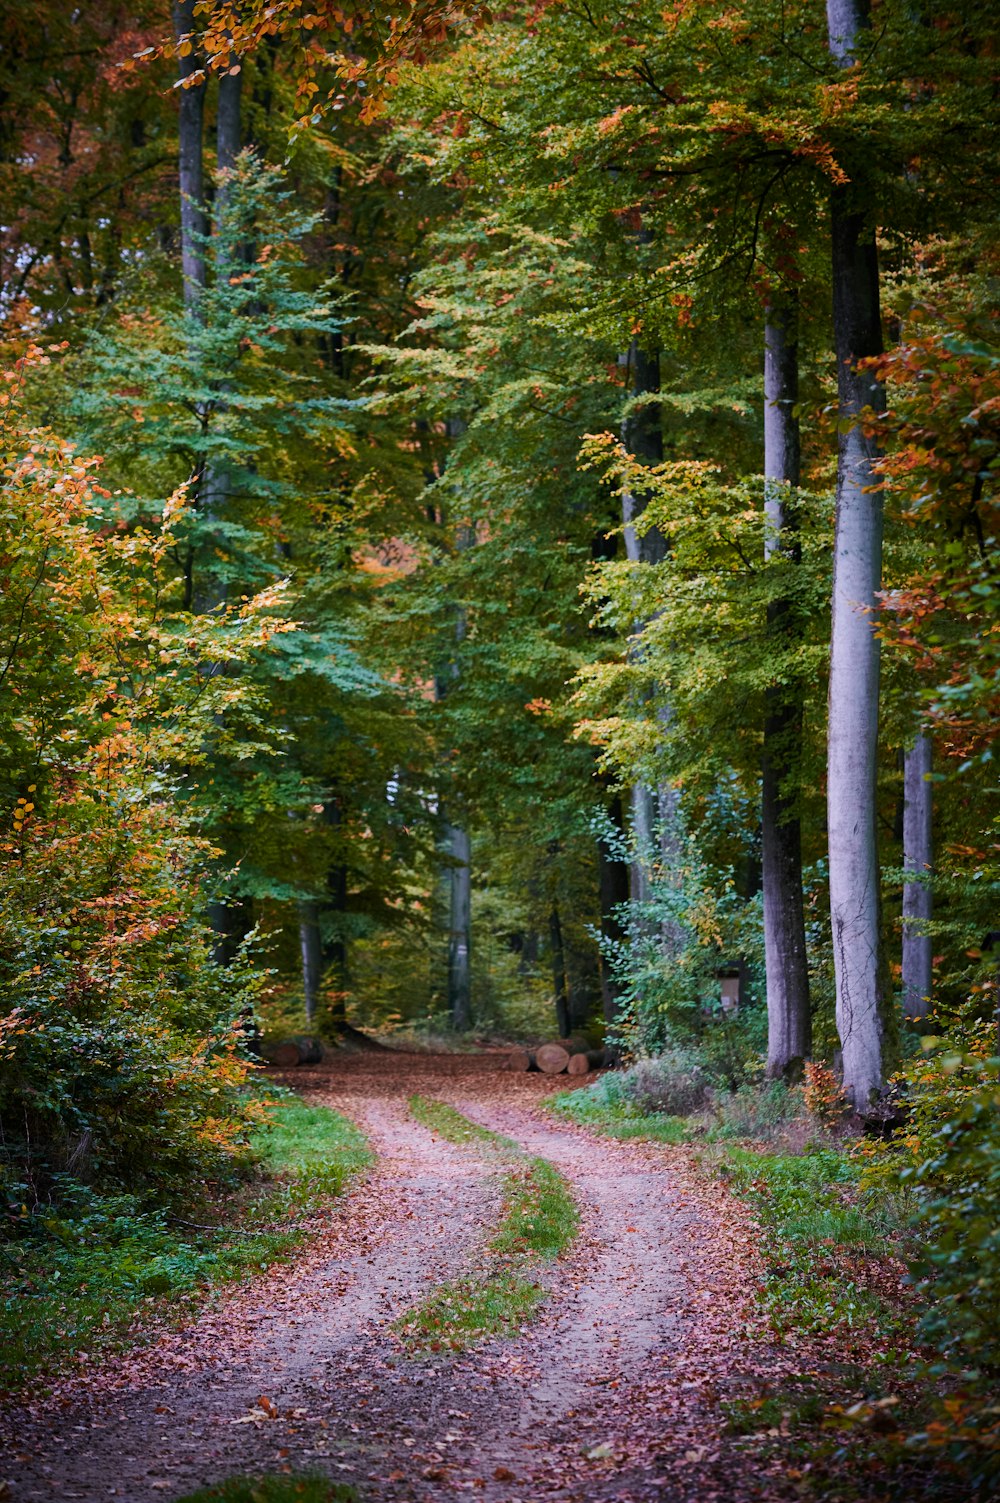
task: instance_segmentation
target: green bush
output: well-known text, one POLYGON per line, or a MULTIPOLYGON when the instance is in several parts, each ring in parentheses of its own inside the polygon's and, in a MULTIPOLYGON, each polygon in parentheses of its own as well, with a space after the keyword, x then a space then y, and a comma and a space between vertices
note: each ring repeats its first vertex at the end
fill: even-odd
POLYGON ((687 1116, 703 1107, 709 1099, 711 1080, 698 1057, 691 1051, 670 1049, 652 1058, 638 1060, 619 1076, 604 1076, 601 1083, 608 1082, 605 1090, 618 1092, 621 1098, 643 1116, 658 1113, 677 1116, 687 1116))

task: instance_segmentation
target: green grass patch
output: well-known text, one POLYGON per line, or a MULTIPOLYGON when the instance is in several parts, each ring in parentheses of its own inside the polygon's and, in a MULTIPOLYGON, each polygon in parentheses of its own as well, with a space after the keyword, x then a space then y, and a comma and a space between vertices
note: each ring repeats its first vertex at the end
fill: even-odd
POLYGON ((636 1108, 631 1110, 625 1105, 603 1099, 585 1089, 561 1092, 548 1099, 545 1104, 549 1110, 579 1125, 591 1128, 609 1137, 622 1140, 635 1139, 677 1144, 689 1141, 694 1136, 692 1125, 687 1118, 659 1113, 643 1114, 636 1108))
POLYGON ((572 1242, 578 1226, 579 1214, 565 1179, 547 1160, 535 1157, 513 1167, 504 1174, 502 1182, 503 1214, 489 1246, 492 1252, 504 1258, 533 1257, 551 1261, 572 1242))
POLYGON ((179 1499, 177 1503, 355 1503, 359 1495, 354 1487, 316 1475, 270 1475, 272 1476, 234 1478, 200 1489, 179 1499))
POLYGON ((405 1314, 395 1325, 411 1355, 444 1350, 462 1351, 487 1337, 513 1337, 544 1299, 544 1289, 516 1272, 494 1269, 436 1286, 423 1301, 405 1314))
POLYGON ((544 1298, 544 1290, 531 1276, 533 1265, 556 1258, 572 1241, 578 1226, 578 1211, 565 1179, 546 1159, 528 1156, 515 1141, 480 1126, 446 1104, 415 1095, 409 1103, 414 1118, 459 1146, 471 1146, 506 1165, 501 1175, 502 1213, 485 1249, 483 1266, 465 1277, 434 1287, 425 1298, 397 1321, 396 1328, 410 1353, 463 1349, 489 1336, 513 1336, 544 1298))
POLYGON ((477 1145, 491 1149, 503 1157, 521 1156, 522 1151, 517 1143, 474 1122, 446 1103, 414 1094, 409 1100, 409 1108, 414 1119, 454 1144, 461 1146, 477 1145))
POLYGON ((27 1234, 0 1244, 4 1292, 0 1307, 0 1368, 8 1392, 43 1373, 71 1367, 82 1355, 120 1346, 144 1321, 187 1318, 212 1288, 253 1274, 289 1253, 306 1235, 310 1218, 318 1214, 373 1157, 362 1132, 336 1113, 284 1095, 273 1103, 272 1122, 255 1131, 253 1145, 260 1169, 240 1187, 205 1186, 198 1208, 182 1214, 149 1208, 133 1196, 100 1194, 71 1180, 62 1183, 57 1204, 33 1217, 27 1234))
MULTIPOLYGON (((782 1336, 793 1330, 823 1334, 835 1329, 873 1331, 890 1342, 905 1339, 909 1326, 883 1298, 852 1272, 852 1265, 886 1259, 894 1253, 892 1236, 898 1225, 892 1206, 861 1195, 859 1167, 843 1151, 820 1149, 800 1155, 757 1152, 745 1147, 727 1146, 716 1170, 736 1192, 751 1203, 758 1218, 773 1235, 760 1302, 773 1332, 782 1336)), ((901 1355, 894 1347, 883 1355, 893 1361, 901 1355)))

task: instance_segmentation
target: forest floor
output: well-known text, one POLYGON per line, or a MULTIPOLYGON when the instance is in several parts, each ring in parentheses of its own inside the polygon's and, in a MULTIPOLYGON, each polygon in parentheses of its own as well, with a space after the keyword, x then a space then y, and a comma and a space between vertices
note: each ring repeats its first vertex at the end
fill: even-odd
MULTIPOLYGON (((749 1210, 698 1168, 684 1148, 600 1139, 545 1112, 542 1097, 561 1081, 498 1072, 495 1055, 427 1056, 380 1050, 297 1071, 291 1081, 309 1102, 334 1108, 362 1126, 379 1157, 367 1177, 332 1204, 328 1228, 287 1264, 278 1264, 241 1288, 222 1291, 191 1325, 59 1381, 0 1420, 1 1472, 13 1500, 154 1500, 179 1498, 199 1486, 233 1475, 316 1472, 356 1487, 360 1498, 406 1503, 466 1496, 495 1503, 610 1500, 632 1503, 713 1503, 824 1496, 808 1450, 792 1465, 787 1444, 762 1447, 726 1426, 727 1405, 760 1404, 804 1373, 836 1379, 836 1354, 828 1341, 770 1344, 751 1310, 766 1240, 749 1210), (513 1339, 490 1339, 468 1350, 410 1354, 392 1325, 434 1287, 473 1266, 500 1208, 495 1166, 471 1144, 456 1146, 412 1118, 407 1101, 414 1094, 450 1103, 475 1122, 507 1136, 563 1173, 580 1210, 579 1235, 540 1275, 548 1296, 513 1339)), ((770 1433, 782 1441, 788 1426, 781 1420, 770 1433)))

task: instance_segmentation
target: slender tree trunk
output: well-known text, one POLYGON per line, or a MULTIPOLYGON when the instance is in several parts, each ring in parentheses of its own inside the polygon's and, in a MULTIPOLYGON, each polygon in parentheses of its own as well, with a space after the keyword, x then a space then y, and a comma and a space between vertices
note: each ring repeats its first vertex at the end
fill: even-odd
MULTIPOLYGON (((629 886, 630 866, 609 843, 602 840, 599 844, 599 882, 601 921, 601 934, 604 945, 601 956, 601 988, 604 1019, 609 1028, 619 1022, 623 1004, 620 985, 606 951, 609 947, 617 950, 626 943, 627 935, 621 919, 621 912, 630 895, 629 886)), ((609 808, 609 815, 622 843, 625 837, 622 803, 619 795, 615 795, 609 808)))
POLYGON ((323 959, 321 935, 317 905, 313 902, 299 903, 299 928, 305 1010, 307 1022, 311 1027, 316 1014, 323 973, 323 959))
POLYGON ((554 1003, 559 1037, 568 1037, 571 1031, 570 1026, 565 952, 561 921, 557 903, 553 900, 549 921, 551 964, 552 968, 554 1003))
MULTIPOLYGON (((803 719, 801 693, 796 687, 773 686, 767 690, 762 765, 762 860, 768 1030, 768 1075, 778 1077, 795 1074, 811 1049, 811 1020, 802 887, 801 831, 793 782, 799 761, 803 719)), ((797 413, 798 391, 797 301, 791 293, 768 308, 765 326, 764 393, 766 557, 780 553, 798 563, 800 556, 794 508, 789 505, 789 490, 800 484, 800 440, 797 413)), ((779 642, 788 634, 792 612, 790 601, 778 600, 768 607, 768 634, 779 642)))
MULTIPOLYGON (((349 984, 347 943, 344 932, 343 921, 348 905, 348 872, 339 852, 330 861, 327 869, 326 898, 322 909, 334 919, 322 941, 322 975, 326 978, 329 989, 325 1017, 335 1031, 343 1030, 347 1023, 346 998, 349 984)), ((339 796, 335 795, 325 801, 323 807, 324 822, 332 830, 340 830, 343 822, 342 802, 339 796)))
MULTIPOLYGON (((927 929, 932 916, 932 891, 927 881, 910 881, 904 883, 902 964, 903 1014, 910 1018, 921 1018, 927 1015, 932 993, 932 938, 927 929)), ((904 807, 903 830, 904 869, 915 876, 929 877, 932 871, 932 785, 930 778, 932 759, 932 743, 929 735, 922 731, 904 757, 904 807)))
MULTIPOLYGON (((676 800, 672 790, 636 784, 631 791, 631 820, 636 853, 629 872, 630 895, 633 901, 645 904, 651 897, 651 872, 657 855, 658 837, 666 841, 665 851, 672 847, 668 826, 674 821, 676 800)), ((634 525, 648 504, 648 496, 638 491, 622 493, 622 509, 626 555, 632 563, 658 564, 667 557, 667 541, 657 527, 650 528, 640 536, 634 525)), ((652 467, 663 459, 662 432, 658 403, 645 402, 626 417, 622 426, 622 442, 630 454, 652 467)), ((644 351, 637 340, 633 340, 628 353, 632 398, 651 397, 660 392, 659 353, 644 351)))
MULTIPOLYGON (((242 147, 242 132, 241 111, 243 71, 236 74, 227 71, 219 76, 218 87, 216 139, 217 143, 217 168, 220 173, 232 172, 242 147)), ((226 200, 226 185, 224 181, 219 191, 221 197, 220 214, 226 200)))
POLYGON ((657 816, 655 791, 645 784, 637 784, 631 789, 630 798, 632 835, 634 844, 634 856, 629 868, 629 896, 634 903, 648 903, 652 897, 651 878, 655 857, 657 816))
MULTIPOLYGON (((876 834, 876 783, 879 698, 879 648, 873 616, 881 580, 882 497, 872 465, 878 451, 858 420, 863 407, 883 407, 883 392, 869 373, 857 370, 858 361, 881 352, 878 267, 874 231, 858 206, 856 185, 832 190, 831 217, 834 338, 838 372, 840 426, 837 484, 829 700, 828 777, 828 822, 831 914, 836 982, 836 1018, 842 1046, 844 1093, 861 1113, 883 1087, 883 975, 880 933, 880 883, 876 834)), ((830 50, 843 67, 851 64, 859 33, 867 24, 867 12, 858 0, 828 0, 830 50)))
POLYGON ((471 1024, 471 848, 468 830, 449 824, 447 832, 448 849, 454 863, 449 874, 450 912, 448 958, 448 1005, 453 1027, 457 1030, 466 1030, 471 1024))
MULTIPOLYGON (((464 1031, 471 1025, 471 843, 466 821, 457 826, 449 820, 446 831, 447 848, 453 862, 449 871, 449 928, 447 998, 453 1028, 464 1031)), ((455 549, 462 553, 476 544, 475 527, 462 524, 456 528, 455 549)), ((460 672, 457 656, 450 665, 447 681, 436 679, 437 699, 445 698, 451 683, 459 680, 460 672)), ((454 637, 457 650, 465 638, 466 620, 464 608, 456 608, 454 637)), ((461 424, 448 422, 449 437, 457 437, 461 431, 461 424)))
MULTIPOLYGON (((205 284, 206 271, 204 241, 206 230, 204 215, 203 127, 205 94, 205 83, 179 88, 179 165, 181 252, 185 307, 189 312, 195 309, 205 284)), ((196 0, 175 0, 173 7, 174 32, 177 39, 196 30, 194 11, 196 0)), ((202 60, 195 51, 178 60, 179 76, 182 82, 200 69, 202 60)))

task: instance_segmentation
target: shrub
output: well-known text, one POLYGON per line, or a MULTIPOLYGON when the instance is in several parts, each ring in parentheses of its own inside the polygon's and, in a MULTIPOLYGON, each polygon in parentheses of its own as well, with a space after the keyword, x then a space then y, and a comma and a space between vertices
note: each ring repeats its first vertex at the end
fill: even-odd
POLYGON ((817 1062, 807 1061, 804 1067, 803 1101, 807 1111, 826 1129, 832 1129, 842 1121, 848 1109, 848 1104, 834 1070, 817 1062))
POLYGON ((215 852, 201 834, 187 790, 219 742, 235 756, 262 732, 251 674, 234 673, 288 625, 272 615, 273 591, 198 618, 177 608, 174 553, 185 510, 183 493, 169 499, 160 522, 128 523, 113 512, 113 499, 97 484, 97 466, 45 431, 22 429, 11 406, 0 461, 0 520, 5 538, 5 588, 0 597, 0 940, 0 1177, 21 1186, 20 1199, 46 1198, 58 1172, 141 1190, 154 1183, 182 1190, 193 1175, 220 1172, 245 1140, 249 1119, 243 1032, 262 982, 245 955, 226 968, 212 962, 212 936, 204 919, 215 852))
POLYGON ((710 1081, 696 1056, 674 1048, 654 1058, 638 1060, 621 1078, 622 1097, 642 1114, 660 1113, 677 1116, 690 1115, 704 1106, 709 1096, 710 1081))
POLYGON ((745 1083, 734 1092, 714 1091, 711 1097, 711 1108, 718 1132, 723 1137, 762 1141, 771 1141, 785 1136, 790 1124, 801 1118, 803 1109, 802 1093, 796 1088, 788 1086, 784 1081, 776 1080, 757 1084, 745 1083))
POLYGON ((956 1027, 950 1039, 925 1038, 926 1057, 908 1063, 898 1080, 909 1106, 906 1128, 891 1141, 866 1145, 866 1182, 901 1186, 913 1195, 918 1243, 911 1269, 927 1305, 921 1323, 923 1333, 961 1377, 963 1392, 951 1400, 941 1420, 928 1428, 926 1439, 933 1444, 947 1444, 967 1459, 974 1456, 985 1477, 1000 1478, 1000 1414, 994 1400, 1000 1373, 1000 1223, 996 1214, 1000 1196, 1000 1083, 992 1027, 976 1022, 956 1027))

